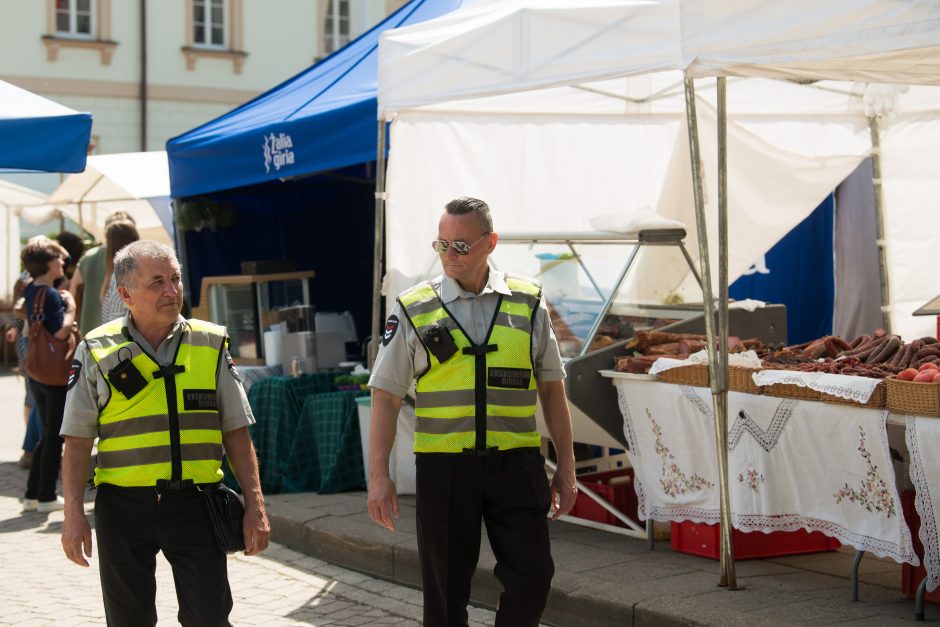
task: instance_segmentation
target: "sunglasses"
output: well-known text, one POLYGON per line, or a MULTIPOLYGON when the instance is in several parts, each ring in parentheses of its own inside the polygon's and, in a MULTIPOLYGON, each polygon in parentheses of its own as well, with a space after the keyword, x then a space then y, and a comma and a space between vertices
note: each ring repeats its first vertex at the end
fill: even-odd
POLYGON ((490 235, 490 232, 485 232, 481 237, 472 244, 468 244, 462 241, 436 240, 432 241, 432 248, 440 255, 444 255, 451 246, 458 255, 463 256, 469 254, 471 248, 490 235))

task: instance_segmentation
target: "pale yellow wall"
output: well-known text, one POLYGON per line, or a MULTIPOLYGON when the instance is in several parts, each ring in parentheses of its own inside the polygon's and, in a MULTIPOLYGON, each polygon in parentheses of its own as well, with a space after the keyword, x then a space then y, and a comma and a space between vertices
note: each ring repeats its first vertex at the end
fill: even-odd
MULTIPOLYGON (((243 11, 242 50, 247 53, 239 74, 230 58, 197 57, 194 68, 189 70, 182 48, 186 45, 186 0, 148 0, 148 150, 163 149, 166 140, 224 113, 310 66, 316 57, 323 26, 319 21, 319 0, 240 0, 243 11)), ((108 64, 103 64, 99 49, 60 48, 56 61, 49 61, 42 36, 47 33, 47 0, 0 0, 0 78, 82 111, 90 111, 94 117, 93 134, 99 138, 98 154, 140 150, 140 104, 138 99, 140 71, 138 0, 111 0, 110 39, 116 42, 108 64)), ((363 32, 387 15, 391 0, 351 0, 353 35, 363 32)))
MULTIPOLYGON (((94 115, 93 135, 98 139, 97 154, 103 154, 140 151, 139 104, 136 100, 125 98, 94 97, 72 96, 52 93, 47 95, 61 104, 80 111, 92 111, 94 115)), ((211 103, 171 101, 150 101, 148 108, 148 150, 163 150, 167 140, 223 114, 231 109, 231 105, 211 103)))

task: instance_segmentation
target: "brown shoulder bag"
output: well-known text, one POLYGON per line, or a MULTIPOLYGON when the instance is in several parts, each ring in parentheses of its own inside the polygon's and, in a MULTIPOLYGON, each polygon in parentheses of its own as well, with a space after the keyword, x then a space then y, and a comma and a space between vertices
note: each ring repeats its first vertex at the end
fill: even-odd
POLYGON ((35 296, 32 310, 29 315, 29 343, 24 365, 29 377, 40 383, 51 386, 66 386, 68 382, 69 372, 78 341, 77 332, 73 329, 66 340, 59 340, 45 328, 43 308, 48 287, 43 287, 35 296))

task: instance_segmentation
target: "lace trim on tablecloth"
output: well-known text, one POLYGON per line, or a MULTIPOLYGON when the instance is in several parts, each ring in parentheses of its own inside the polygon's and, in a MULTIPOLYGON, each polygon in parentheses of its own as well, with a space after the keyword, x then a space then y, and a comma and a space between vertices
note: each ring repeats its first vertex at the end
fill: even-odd
POLYGON ((688 507, 669 507, 655 506, 650 509, 649 517, 656 521, 665 522, 678 522, 689 521, 704 524, 716 524, 720 522, 720 512, 713 509, 708 509, 688 507))
MULTIPOLYGON (((853 532, 835 523, 794 514, 774 516, 754 514, 732 514, 732 526, 743 533, 759 532, 767 534, 775 532, 790 532, 802 529, 809 531, 818 531, 829 537, 835 538, 843 544, 871 553, 879 557, 888 557, 899 563, 907 562, 918 566, 919 560, 910 547, 904 549, 891 542, 853 532)), ((683 508, 653 507, 649 513, 649 517, 659 522, 678 522, 689 521, 701 524, 718 524, 720 520, 720 511, 697 508, 683 508)))
POLYGON ((915 489, 915 508, 920 519, 919 537, 924 548, 924 565, 927 572, 927 591, 932 591, 940 585, 940 542, 938 542, 936 517, 930 497, 929 485, 922 459, 916 432, 916 417, 908 415, 906 419, 906 427, 905 436, 910 456, 910 477, 915 489))
POLYGON ((817 372, 790 371, 767 369, 752 374, 752 378, 756 385, 763 386, 774 384, 785 384, 808 388, 827 394, 849 400, 866 403, 881 380, 873 378, 817 372))
POLYGON ((770 452, 776 448, 784 428, 788 423, 798 403, 796 400, 782 400, 777 407, 770 425, 766 431, 743 410, 739 411, 738 415, 729 433, 729 450, 735 450, 745 432, 750 433, 758 443, 766 452, 770 452))
POLYGON ((633 421, 629 406, 623 386, 618 384, 617 387, 619 407, 624 420, 624 435, 627 441, 631 454, 640 457, 640 448, 638 445, 638 440, 634 430, 633 421))
MULTIPOLYGON (((634 428, 632 414, 630 411, 624 388, 618 380, 616 387, 618 395, 618 402, 624 421, 624 435, 627 441, 628 447, 628 453, 632 461, 634 457, 640 457, 640 449, 634 428)), ((636 492, 638 501, 638 508, 637 513, 640 521, 647 520, 646 499, 645 492, 641 478, 639 474, 635 473, 634 478, 634 488, 636 492)), ((633 466, 638 466, 634 462, 633 466)))
POLYGON ((879 557, 889 557, 899 563, 907 562, 919 566, 919 560, 911 547, 901 547, 895 543, 851 531, 833 522, 794 514, 779 515, 743 514, 732 514, 732 523, 735 529, 745 532, 759 532, 768 533, 779 531, 795 531, 801 529, 812 531, 819 531, 857 549, 875 554, 879 557))
POLYGON ((694 405, 699 412, 708 418, 713 419, 713 415, 711 407, 698 395, 693 387, 685 385, 680 385, 681 392, 686 399, 694 405))

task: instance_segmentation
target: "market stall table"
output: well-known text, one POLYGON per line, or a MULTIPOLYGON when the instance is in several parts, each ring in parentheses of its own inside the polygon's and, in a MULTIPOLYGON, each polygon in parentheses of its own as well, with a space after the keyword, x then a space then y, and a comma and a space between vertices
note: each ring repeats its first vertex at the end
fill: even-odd
MULTIPOLYGON (((918 563, 902 512, 887 438, 885 410, 729 392, 729 472, 733 528, 746 532, 792 531, 802 529, 821 532, 855 548, 900 562, 918 563)), ((616 386, 635 473, 640 517, 662 521, 716 523, 720 520, 715 437, 710 389, 663 383, 624 373, 604 371, 616 386)))
POLYGON ((352 391, 334 392, 332 382, 337 373, 317 373, 298 377, 273 376, 257 381, 251 388, 248 398, 257 422, 249 429, 258 454, 262 487, 265 493, 316 491, 320 493, 331 493, 364 487, 365 480, 355 397, 360 393, 352 391))
MULTIPOLYGON (((938 541, 938 528, 937 513, 940 508, 940 490, 931 487, 931 479, 940 476, 940 419, 911 416, 905 416, 906 430, 906 439, 911 462, 910 474, 915 490, 915 507, 920 520, 918 535, 924 550, 923 564, 926 570, 926 576, 922 590, 932 591, 940 585, 940 541, 938 541)), ((922 604, 918 601, 918 612, 922 615, 922 604)))

